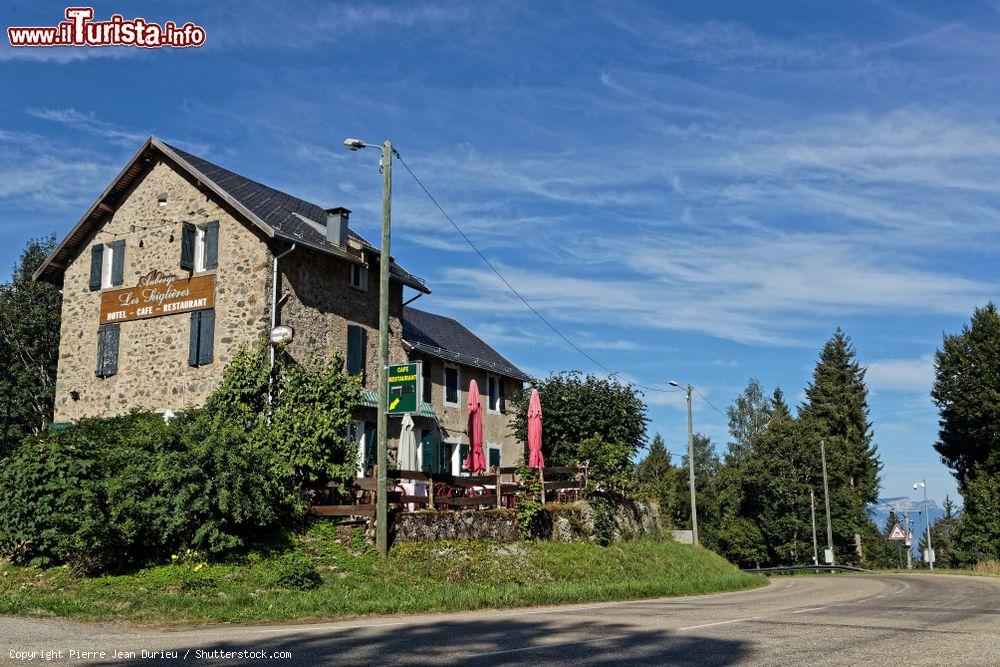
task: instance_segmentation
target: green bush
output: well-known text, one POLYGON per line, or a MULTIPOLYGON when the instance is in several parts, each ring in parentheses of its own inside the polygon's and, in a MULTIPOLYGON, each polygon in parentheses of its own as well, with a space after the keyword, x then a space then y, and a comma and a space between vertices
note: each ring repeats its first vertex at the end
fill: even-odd
POLYGON ((17 562, 46 566, 68 562, 73 555, 89 553, 100 543, 104 515, 98 492, 93 481, 98 466, 97 447, 91 442, 60 435, 48 440, 38 437, 30 437, 7 458, 0 474, 0 552, 17 562))
POLYGON ((281 526, 288 526, 304 515, 301 485, 353 473, 353 448, 347 442, 345 427, 360 390, 358 380, 342 374, 339 360, 300 368, 282 354, 272 386, 276 388, 269 416, 264 412, 268 387, 262 348, 242 351, 227 369, 222 385, 201 409, 191 410, 168 424, 157 414, 137 412, 115 418, 83 420, 61 431, 30 438, 7 459, 0 475, 0 553, 17 563, 47 566, 68 563, 76 573, 87 574, 128 570, 156 562, 167 562, 171 555, 191 548, 216 559, 281 526))
POLYGON ((293 590, 311 590, 320 586, 322 582, 320 574, 309 557, 299 552, 290 552, 281 556, 275 563, 274 567, 275 583, 277 587, 293 590))

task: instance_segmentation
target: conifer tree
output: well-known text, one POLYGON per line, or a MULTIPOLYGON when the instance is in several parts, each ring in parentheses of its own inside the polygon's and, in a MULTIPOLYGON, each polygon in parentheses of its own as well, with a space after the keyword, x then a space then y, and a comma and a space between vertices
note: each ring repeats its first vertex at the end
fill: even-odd
POLYGON ((647 454, 636 467, 636 478, 639 490, 644 496, 658 503, 662 516, 672 522, 677 512, 677 489, 680 470, 672 465, 671 456, 661 435, 657 433, 653 439, 647 454))
POLYGON ((855 349, 849 337, 838 327, 821 351, 810 385, 806 388, 806 402, 800 407, 799 418, 802 446, 812 462, 812 477, 817 488, 821 488, 822 481, 819 474, 820 442, 824 442, 826 448, 834 542, 838 562, 864 562, 863 536, 878 535, 867 512, 867 504, 877 502, 879 475, 882 467, 872 435, 865 381, 865 369, 859 365, 855 349))

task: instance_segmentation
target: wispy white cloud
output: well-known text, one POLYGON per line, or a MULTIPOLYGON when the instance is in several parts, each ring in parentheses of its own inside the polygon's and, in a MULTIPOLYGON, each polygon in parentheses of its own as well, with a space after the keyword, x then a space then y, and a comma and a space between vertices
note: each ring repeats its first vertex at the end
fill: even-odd
MULTIPOLYGON (((896 391, 926 394, 930 392, 934 379, 934 356, 929 354, 917 358, 903 359, 880 359, 868 363, 866 378, 868 386, 875 391, 896 391)), ((921 401, 919 408, 921 413, 926 413, 927 409, 926 401, 921 401)))
POLYGON ((106 140, 114 144, 129 147, 138 147, 149 136, 142 133, 129 131, 116 124, 99 119, 93 112, 86 113, 73 108, 39 108, 29 107, 26 111, 30 116, 64 125, 79 130, 83 131, 106 140))
POLYGON ((0 62, 9 62, 51 64, 63 65, 73 63, 91 61, 96 59, 109 60, 141 56, 144 49, 120 46, 94 47, 11 47, 4 34, 4 41, 0 45, 0 62))

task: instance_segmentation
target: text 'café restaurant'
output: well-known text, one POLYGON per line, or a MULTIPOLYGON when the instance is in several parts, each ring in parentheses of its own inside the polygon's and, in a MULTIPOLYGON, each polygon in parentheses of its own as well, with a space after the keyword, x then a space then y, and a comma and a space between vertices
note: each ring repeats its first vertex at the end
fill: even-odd
MULTIPOLYGON (((362 375, 365 391, 352 431, 364 466, 373 462, 378 369, 377 359, 379 251, 349 227, 349 209, 321 207, 276 190, 150 137, 36 273, 35 278, 62 286, 63 298, 54 419, 55 425, 88 417, 117 415, 136 408, 171 414, 201 404, 220 382, 225 367, 241 347, 265 337, 274 325, 288 325, 296 332, 289 353, 300 361, 327 357, 333 349, 342 351, 348 372, 362 375)), ((390 267, 390 363, 422 362, 422 393, 414 420, 420 444, 418 456, 423 469, 458 474, 466 456, 465 408, 470 380, 477 380, 484 409, 484 452, 490 465, 514 465, 521 459, 521 445, 511 437, 506 401, 529 377, 458 321, 404 305, 431 291, 425 283, 392 260, 390 267)), ((399 420, 390 420, 390 452, 398 445, 399 420)))

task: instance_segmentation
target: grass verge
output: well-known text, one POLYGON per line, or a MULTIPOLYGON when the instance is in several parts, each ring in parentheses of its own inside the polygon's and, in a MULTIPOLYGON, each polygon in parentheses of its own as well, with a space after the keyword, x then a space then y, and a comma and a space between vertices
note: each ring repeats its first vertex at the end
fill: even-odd
POLYGON ((176 564, 145 569, 128 575, 75 579, 64 568, 40 569, 0 564, 0 615, 58 616, 91 621, 118 620, 165 625, 220 622, 244 623, 409 612, 448 611, 689 595, 745 589, 765 585, 765 577, 743 573, 714 553, 669 541, 638 540, 603 547, 586 543, 537 542, 506 545, 483 543, 402 544, 383 562, 357 538, 353 548, 338 543, 329 524, 317 523, 290 547, 299 567, 307 559, 319 573, 319 580, 302 585, 309 590, 293 590, 285 587, 304 578, 283 576, 290 553, 251 554, 239 561, 225 564, 206 564, 183 558, 176 564))

